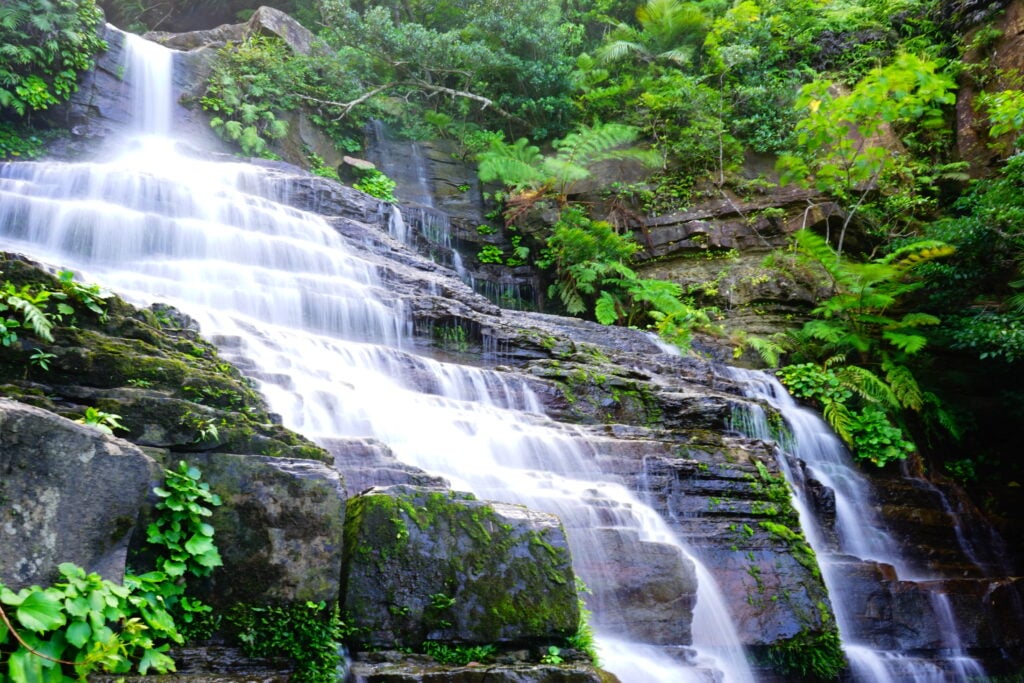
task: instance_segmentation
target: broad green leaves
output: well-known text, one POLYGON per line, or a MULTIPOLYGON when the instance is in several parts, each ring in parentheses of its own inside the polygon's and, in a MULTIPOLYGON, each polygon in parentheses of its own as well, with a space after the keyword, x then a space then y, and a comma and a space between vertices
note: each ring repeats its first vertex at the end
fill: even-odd
POLYGON ((161 547, 156 563, 163 569, 139 575, 126 575, 124 585, 118 585, 68 562, 59 566, 61 580, 46 589, 35 586, 14 592, 0 583, 0 608, 14 627, 15 633, 0 619, 0 682, 25 683, 70 683, 69 670, 81 681, 94 671, 124 674, 134 670, 141 674, 174 672, 175 663, 167 654, 170 642, 184 642, 170 610, 174 610, 186 622, 211 608, 184 596, 184 582, 176 579, 188 573, 203 577, 222 562, 213 540, 214 528, 200 518, 211 515, 208 505, 220 505, 220 500, 201 479, 200 471, 181 462, 177 471, 165 470, 165 485, 154 490, 159 497, 157 520, 150 527, 150 542, 161 547), (163 556, 170 551, 174 558, 163 556))

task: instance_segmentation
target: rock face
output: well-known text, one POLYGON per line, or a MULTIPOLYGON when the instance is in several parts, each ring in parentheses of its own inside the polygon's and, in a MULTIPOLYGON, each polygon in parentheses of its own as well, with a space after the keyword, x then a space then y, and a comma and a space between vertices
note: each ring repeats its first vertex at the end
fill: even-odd
POLYGON ((365 631, 363 642, 370 647, 420 646, 425 639, 469 644, 522 643, 568 636, 576 632, 579 620, 574 575, 564 532, 556 517, 518 506, 480 501, 471 495, 443 490, 398 486, 372 489, 350 500, 345 534, 348 550, 344 566, 345 599, 342 607, 365 631))
POLYGON ((336 470, 320 462, 218 453, 197 453, 188 456, 188 462, 201 470, 204 478, 223 500, 223 506, 215 509, 210 521, 215 527, 224 565, 199 592, 204 601, 217 607, 228 607, 235 603, 335 602, 339 593, 346 495, 342 479, 336 470))
POLYGON ((34 584, 46 585, 55 579, 57 564, 70 561, 113 581, 122 580, 129 539, 139 511, 153 483, 159 480, 159 471, 154 461, 126 441, 106 436, 92 427, 76 424, 55 414, 7 399, 0 399, 0 508, 4 517, 0 526, 0 582, 15 590, 34 584))
POLYGON ((157 31, 147 32, 144 37, 175 50, 187 51, 199 48, 218 48, 230 42, 235 43, 241 42, 254 35, 272 36, 281 39, 297 54, 308 55, 314 51, 315 35, 283 11, 267 6, 260 6, 246 23, 223 24, 211 29, 172 33, 157 31))

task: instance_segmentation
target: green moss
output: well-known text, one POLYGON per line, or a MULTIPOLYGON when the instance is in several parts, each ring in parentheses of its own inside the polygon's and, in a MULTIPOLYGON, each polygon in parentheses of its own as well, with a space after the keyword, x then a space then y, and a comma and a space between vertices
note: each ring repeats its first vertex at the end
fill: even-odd
POLYGON ((816 632, 806 628, 792 638, 773 643, 762 657, 769 666, 785 678, 790 680, 798 678, 805 681, 835 681, 846 666, 846 661, 841 646, 838 633, 834 626, 824 631, 816 632))

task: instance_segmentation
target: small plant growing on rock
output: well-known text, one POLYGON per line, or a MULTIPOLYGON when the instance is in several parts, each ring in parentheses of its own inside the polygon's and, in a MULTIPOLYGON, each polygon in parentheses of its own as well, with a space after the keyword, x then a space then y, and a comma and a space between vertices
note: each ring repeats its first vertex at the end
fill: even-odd
POLYGON ((87 407, 82 417, 78 418, 75 422, 89 426, 107 435, 113 435, 113 429, 128 430, 120 421, 122 416, 115 414, 106 412, 93 407, 87 407))

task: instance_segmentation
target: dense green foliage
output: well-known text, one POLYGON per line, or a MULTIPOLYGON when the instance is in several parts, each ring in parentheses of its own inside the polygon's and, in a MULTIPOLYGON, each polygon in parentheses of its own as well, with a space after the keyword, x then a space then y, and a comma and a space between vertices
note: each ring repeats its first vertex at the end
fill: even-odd
POLYGON ((41 154, 44 132, 34 130, 19 119, 29 120, 33 112, 41 111, 66 100, 76 90, 78 75, 92 67, 94 55, 107 47, 97 33, 103 17, 93 0, 10 0, 0 5, 0 159, 11 157, 33 158, 41 154))
POLYGON ((0 115, 8 108, 20 115, 43 109, 65 100, 76 90, 78 74, 92 67, 92 56, 107 47, 96 33, 103 16, 92 0, 9 0, 0 7, 0 115))
POLYGON ((224 615, 224 625, 240 642, 245 653, 252 657, 288 657, 294 662, 295 670, 290 679, 300 683, 329 683, 338 679, 338 669, 341 663, 340 642, 345 634, 345 625, 340 619, 336 609, 331 609, 323 602, 307 602, 286 606, 264 606, 236 605, 224 615))
POLYGON ((173 614, 188 615, 209 610, 185 597, 185 575, 202 576, 221 562, 213 538, 213 528, 198 520, 210 514, 209 506, 221 503, 201 480, 201 473, 182 462, 177 471, 165 470, 165 485, 154 490, 161 498, 154 521, 150 526, 150 542, 155 548, 156 569, 141 575, 127 574, 121 586, 68 562, 60 565, 61 580, 46 588, 34 586, 14 592, 0 583, 0 683, 36 681, 54 683, 84 680, 91 672, 128 673, 167 673, 175 670, 175 662, 166 654, 171 644, 184 642, 173 614))

